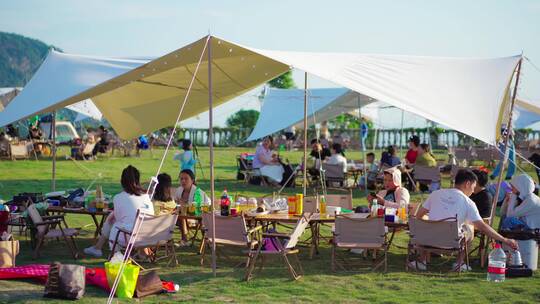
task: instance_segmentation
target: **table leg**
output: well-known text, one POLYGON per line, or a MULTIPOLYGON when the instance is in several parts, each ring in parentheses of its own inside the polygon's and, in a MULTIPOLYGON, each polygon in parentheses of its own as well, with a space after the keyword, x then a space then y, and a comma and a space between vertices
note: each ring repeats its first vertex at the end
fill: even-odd
POLYGON ((314 254, 319 254, 318 246, 319 232, 319 224, 316 222, 311 222, 310 225, 310 227, 312 235, 310 253, 310 259, 313 259, 314 254))
MULTIPOLYGON (((91 216, 93 220, 96 227, 96 229, 94 235, 94 240, 98 238, 98 236, 101 232, 101 228, 100 224, 97 219, 95 214, 91 214, 91 216)), ((103 221, 103 216, 102 218, 102 223, 103 221)))

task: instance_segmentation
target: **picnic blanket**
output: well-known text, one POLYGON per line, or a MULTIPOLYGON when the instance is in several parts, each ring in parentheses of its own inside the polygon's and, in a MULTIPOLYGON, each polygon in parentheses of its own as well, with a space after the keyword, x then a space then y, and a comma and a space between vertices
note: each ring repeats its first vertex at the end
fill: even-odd
MULTIPOLYGON (((0 280, 13 279, 35 279, 41 283, 45 283, 47 279, 50 265, 46 264, 33 264, 29 265, 4 268, 0 268, 0 280)), ((85 277, 87 285, 92 285, 100 288, 108 292, 110 291, 105 270, 103 267, 89 268, 87 266, 85 277)), ((162 281, 163 289, 166 292, 174 292, 178 291, 173 282, 166 281, 162 281)))

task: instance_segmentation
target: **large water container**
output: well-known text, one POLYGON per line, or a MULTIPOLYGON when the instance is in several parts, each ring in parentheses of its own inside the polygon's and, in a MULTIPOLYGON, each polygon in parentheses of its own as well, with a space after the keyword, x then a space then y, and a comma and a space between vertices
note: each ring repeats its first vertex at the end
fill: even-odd
POLYGON ((520 252, 523 263, 527 265, 528 267, 534 271, 537 270, 538 266, 538 245, 536 241, 534 240, 521 240, 523 241, 518 241, 519 251, 520 252))

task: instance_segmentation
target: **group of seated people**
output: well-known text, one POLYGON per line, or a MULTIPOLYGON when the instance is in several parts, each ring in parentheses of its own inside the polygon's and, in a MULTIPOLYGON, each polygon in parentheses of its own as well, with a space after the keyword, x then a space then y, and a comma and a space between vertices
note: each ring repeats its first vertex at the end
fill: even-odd
MULTIPOLYGON (((480 231, 492 239, 503 243, 511 248, 518 248, 515 240, 508 239, 502 236, 483 220, 491 216, 491 207, 492 203, 491 196, 486 189, 488 178, 486 171, 462 169, 457 172, 454 182, 454 188, 448 189, 443 189, 432 192, 416 213, 417 218, 427 217, 431 220, 441 220, 455 218, 461 233, 469 243, 473 241, 475 229, 480 231)), ((510 183, 512 192, 508 194, 501 209, 503 217, 501 221, 503 229, 521 228, 540 229, 540 199, 534 192, 536 188, 532 179, 528 175, 524 174, 513 178, 510 183)), ((370 206, 376 199, 378 204, 392 208, 398 208, 403 204, 408 205, 410 198, 409 190, 402 186, 401 177, 401 170, 395 166, 384 171, 384 180, 383 185, 384 189, 375 194, 367 195, 370 206)), ((415 262, 409 263, 409 267, 421 270, 426 270, 427 255, 423 252, 419 263, 415 262)), ((463 264, 460 270, 470 270, 470 266, 463 264)))
MULTIPOLYGON (((179 175, 180 184, 177 188, 173 188, 171 176, 166 173, 159 174, 157 178, 159 183, 156 185, 152 199, 147 192, 140 184, 140 174, 139 170, 130 165, 123 170, 121 177, 121 183, 123 191, 113 197, 113 201, 114 209, 108 216, 103 226, 100 237, 94 245, 84 249, 84 253, 91 256, 101 257, 103 247, 107 242, 111 246, 116 238, 119 228, 131 231, 135 222, 137 210, 145 214, 158 216, 170 214, 174 214, 180 208, 194 202, 195 193, 199 189, 196 185, 195 176, 191 170, 187 169, 182 170, 179 175)), ((183 243, 187 241, 187 222, 184 221, 181 226, 182 239, 183 243)), ((201 190, 199 190, 206 204, 210 204, 210 198, 201 190)), ((120 244, 125 245, 124 240, 119 239, 120 244)), ((138 253, 140 255, 146 255, 144 250, 138 253)))

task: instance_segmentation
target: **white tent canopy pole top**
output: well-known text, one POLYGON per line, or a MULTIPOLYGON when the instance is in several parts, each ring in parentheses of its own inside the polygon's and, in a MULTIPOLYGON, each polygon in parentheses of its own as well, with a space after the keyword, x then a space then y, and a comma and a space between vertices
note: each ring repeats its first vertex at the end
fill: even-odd
MULTIPOLYGON (((477 59, 354 54, 350 53, 318 53, 271 51, 248 48, 214 37, 212 41, 213 95, 216 106, 270 80, 294 67, 308 72, 359 93, 406 110, 491 144, 496 142, 504 112, 508 105, 508 93, 513 73, 522 55, 501 58, 477 59)), ((132 138, 172 124, 175 120, 175 112, 170 110, 178 107, 183 97, 206 38, 204 38, 145 64, 140 60, 100 63, 101 70, 91 67, 91 72, 85 71, 85 63, 77 67, 76 82, 67 83, 57 81, 69 72, 59 66, 42 72, 43 65, 23 91, 0 116, 0 126, 39 112, 51 111, 88 98, 92 100, 122 138, 132 138), (114 68, 117 75, 111 73, 104 77, 99 73, 106 68, 114 68), (36 103, 30 110, 20 106, 36 103), (113 77, 98 84, 100 78, 113 77), (55 91, 66 86, 70 89, 61 89, 61 94, 55 91)), ((182 119, 188 118, 208 110, 207 96, 208 80, 198 76, 182 119)), ((206 75, 207 71, 203 63, 200 73, 206 75)), ((51 56, 60 57, 54 51, 51 56)))

